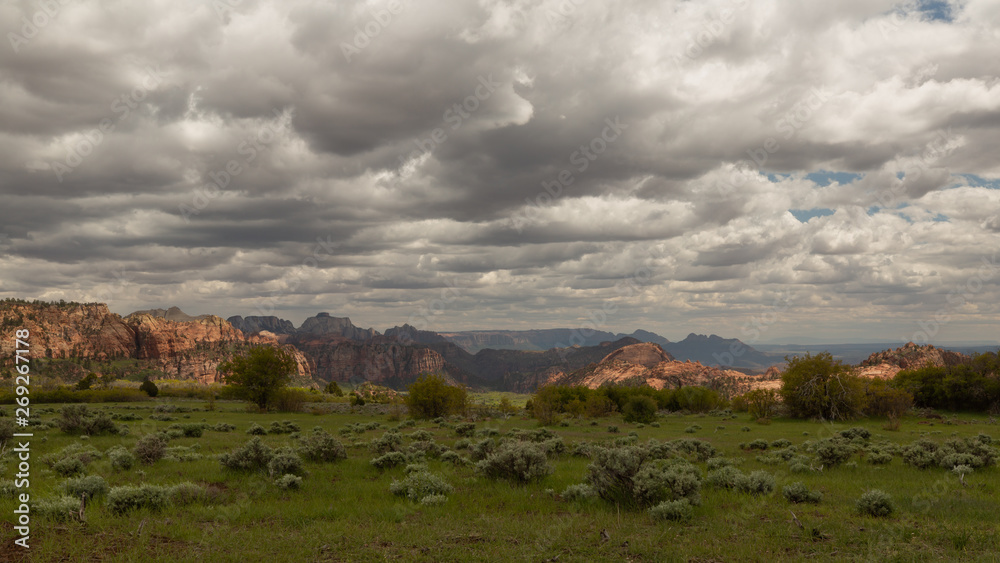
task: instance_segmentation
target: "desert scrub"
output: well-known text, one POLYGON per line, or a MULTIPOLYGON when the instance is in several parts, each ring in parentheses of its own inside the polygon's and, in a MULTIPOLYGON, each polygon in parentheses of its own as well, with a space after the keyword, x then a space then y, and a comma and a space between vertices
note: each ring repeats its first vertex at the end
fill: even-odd
POLYGON ((369 446, 369 451, 376 455, 382 455, 386 453, 399 450, 403 440, 402 435, 395 431, 390 430, 386 432, 380 437, 373 440, 369 446))
POLYGON ((816 504, 822 501, 822 493, 815 491, 811 491, 803 482, 796 482, 782 488, 782 493, 785 498, 789 502, 796 504, 807 503, 811 503, 816 504))
POLYGON ((739 484, 746 478, 745 474, 735 467, 729 466, 723 466, 716 469, 709 471, 706 477, 706 483, 710 486, 717 489, 736 489, 739 484))
POLYGON ((812 448, 817 457, 819 462, 828 467, 836 466, 845 462, 854 454, 856 447, 843 438, 828 438, 815 443, 812 448))
POLYGON ((776 485, 775 479, 770 473, 763 471, 754 471, 739 481, 736 488, 741 492, 756 495, 765 495, 770 493, 775 489, 776 485))
POLYGON ((420 502, 428 497, 440 495, 445 497, 452 492, 453 488, 441 477, 426 470, 412 471, 401 481, 394 480, 390 485, 390 492, 395 495, 405 497, 415 502, 420 502))
POLYGON ((77 498, 85 497, 89 500, 95 498, 105 496, 109 491, 108 485, 104 478, 98 475, 91 475, 67 480, 62 484, 63 491, 69 496, 77 498))
POLYGON ((686 498, 682 498, 672 501, 664 501, 653 507, 648 511, 654 519, 671 521, 684 522, 691 520, 693 516, 693 509, 690 501, 686 498))
POLYGON ((460 437, 468 438, 473 436, 476 430, 476 426, 475 423, 461 423, 456 425, 454 429, 457 436, 460 437))
POLYGON ((243 445, 228 453, 224 454, 220 457, 220 463, 226 469, 234 471, 263 471, 267 469, 270 462, 274 455, 274 451, 268 446, 264 444, 258 436, 255 436, 243 445))
POLYGON ((330 434, 321 429, 315 429, 309 434, 300 438, 298 450, 301 455, 308 461, 320 462, 333 462, 338 460, 347 458, 347 454, 345 446, 330 434))
POLYGON ((289 434, 301 431, 300 427, 294 422, 287 420, 281 421, 274 421, 267 430, 268 434, 289 434))
POLYGON ((300 489, 303 480, 302 477, 292 474, 286 474, 275 480, 275 485, 284 490, 295 490, 300 489))
POLYGON ((68 477, 81 474, 85 471, 85 466, 78 458, 70 457, 58 461, 52 465, 52 469, 60 476, 68 477))
POLYGON ((643 507, 665 500, 675 500, 686 497, 694 504, 700 504, 700 474, 694 466, 680 458, 658 460, 651 457, 648 449, 640 446, 630 446, 617 448, 593 447, 592 452, 592 463, 588 465, 587 482, 602 499, 629 507, 643 507))
POLYGON ((871 490, 864 493, 856 502, 856 509, 859 514, 875 517, 889 517, 894 511, 894 507, 890 495, 883 491, 879 490, 871 490))
POLYGON ((548 465, 546 452, 541 446, 527 442, 504 442, 499 448, 477 464, 477 470, 489 479, 503 479, 514 482, 525 483, 542 479, 553 471, 552 467, 548 465))
MULTIPOLYGON (((705 440, 687 438, 685 439, 679 439, 669 443, 669 446, 678 453, 685 455, 698 461, 703 462, 717 455, 717 449, 705 440)), ((658 457, 655 450, 651 452, 654 457, 658 457)))
POLYGON ((389 452, 381 456, 375 458, 370 461, 370 464, 378 469, 383 470, 402 465, 407 462, 407 456, 400 452, 389 452))
POLYGON ((33 503, 32 513, 40 517, 51 521, 64 522, 72 521, 78 519, 81 502, 79 498, 75 498, 71 496, 57 496, 59 497, 44 498, 33 503))
POLYGON ((570 501, 579 501, 591 499, 597 497, 597 494, 592 487, 584 483, 582 484, 576 484, 568 486, 561 494, 560 496, 563 500, 570 501))
POLYGON ((444 462, 450 463, 456 466, 460 466, 471 465, 472 462, 467 458, 461 455, 455 451, 447 451, 441 455, 440 459, 444 462))
POLYGON ((211 430, 218 432, 230 432, 235 431, 237 427, 232 424, 222 422, 210 427, 211 430))
POLYGON ((489 455, 495 451, 497 447, 496 441, 492 438, 488 438, 473 444, 469 447, 471 460, 478 461, 486 459, 489 455))
POLYGON ((157 512, 168 505, 168 489, 164 487, 145 484, 137 486, 127 486, 111 488, 107 496, 106 506, 113 514, 122 515, 135 510, 146 509, 157 512))
POLYGON ((255 422, 249 426, 249 427, 246 433, 253 436, 261 436, 267 434, 267 430, 263 427, 255 422))
POLYGON ((125 471, 130 469, 134 466, 136 459, 134 455, 127 449, 123 446, 119 445, 120 446, 115 446, 106 451, 106 455, 110 462, 113 469, 117 471, 125 471))
POLYGON ((702 429, 700 425, 694 424, 696 425, 691 425, 685 428, 684 431, 686 433, 695 433, 701 430, 702 429))
POLYGON ((182 462, 194 461, 204 458, 201 454, 197 453, 197 447, 173 446, 175 447, 167 447, 165 452, 164 459, 182 462))
POLYGON ((133 452, 137 460, 144 464, 151 464, 163 458, 166 452, 168 437, 162 433, 152 433, 142 437, 138 440, 133 449, 133 452))
POLYGON ((286 474, 292 474, 302 476, 306 475, 302 459, 294 450, 288 447, 282 447, 275 451, 274 454, 268 463, 268 474, 273 478, 286 474))
POLYGON ((170 503, 177 506, 182 506, 201 501, 206 497, 206 493, 205 489, 191 482, 184 482, 171 486, 167 490, 167 496, 170 503))

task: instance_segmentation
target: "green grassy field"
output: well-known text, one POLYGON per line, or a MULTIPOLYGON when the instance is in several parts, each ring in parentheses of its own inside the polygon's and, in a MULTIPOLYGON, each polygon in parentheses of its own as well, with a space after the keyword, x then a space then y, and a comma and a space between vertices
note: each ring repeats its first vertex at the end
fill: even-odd
MULTIPOLYGON (((909 443, 922 436, 941 442, 949 438, 997 433, 997 425, 982 417, 955 415, 943 420, 904 419, 900 432, 885 431, 881 420, 865 420, 838 425, 779 419, 766 426, 747 421, 746 415, 660 415, 657 427, 626 424, 619 418, 573 420, 551 429, 567 443, 567 452, 549 459, 555 472, 535 484, 517 485, 485 479, 471 465, 459 466, 429 458, 428 467, 455 488, 444 505, 424 506, 389 493, 390 482, 404 477, 403 467, 381 471, 371 466, 367 443, 397 425, 385 415, 345 414, 251 414, 239 403, 219 401, 214 412, 203 411, 204 401, 162 400, 147 403, 90 405, 91 409, 138 414, 144 420, 127 422, 131 435, 80 438, 53 428, 35 431, 31 452, 31 498, 56 496, 64 479, 43 464, 41 458, 76 442, 104 451, 121 443, 131 448, 139 436, 180 423, 232 423, 238 428, 230 433, 206 430, 201 438, 173 438, 168 446, 195 446, 202 458, 192 461, 165 460, 116 472, 106 456, 90 463, 85 473, 103 476, 111 487, 142 483, 169 485, 190 481, 206 489, 205 498, 192 504, 113 515, 100 497, 87 505, 83 521, 57 522, 33 516, 29 552, 13 545, 14 498, 0 499, 3 534, 0 561, 593 561, 597 560, 654 561, 1000 561, 999 479, 996 467, 973 471, 962 484, 954 473, 938 468, 921 470, 905 465, 898 455, 887 465, 875 466, 856 455, 849 464, 805 473, 790 473, 787 463, 769 465, 756 460, 762 452, 740 450, 739 444, 757 439, 787 439, 797 446, 856 425, 870 429, 874 440, 909 443), (702 502, 688 523, 656 521, 646 511, 627 511, 601 500, 565 501, 558 496, 567 486, 585 481, 589 459, 571 456, 573 443, 611 441, 635 432, 640 440, 705 439, 746 473, 760 468, 776 476, 777 490, 761 497, 702 486, 702 502), (304 434, 319 425, 347 445, 348 459, 332 463, 309 463, 301 490, 284 491, 265 475, 226 472, 216 456, 248 441, 247 428, 255 422, 265 427, 282 419, 295 422, 304 434), (872 487, 891 494, 896 510, 888 519, 859 516, 855 509, 855 499, 872 487), (824 494, 821 504, 791 505, 781 494, 782 486, 798 481, 824 494), (168 403, 195 409, 170 421, 149 420, 155 406, 168 403), (341 436, 340 428, 355 423, 380 423, 381 428, 341 436), (684 431, 693 425, 702 427, 693 433, 684 431)), ((476 422, 477 430, 495 428, 501 435, 514 428, 535 429, 536 421, 514 416, 476 422)), ((452 448, 458 438, 454 429, 419 420, 415 427, 400 429, 404 435, 420 429, 432 433, 436 442, 452 448)), ((0 479, 11 479, 17 468, 8 446, 0 479)), ((295 444, 289 433, 262 437, 272 447, 295 444)), ((62 406, 53 404, 42 420, 55 420, 62 406)), ((707 464, 697 463, 704 476, 707 464)))

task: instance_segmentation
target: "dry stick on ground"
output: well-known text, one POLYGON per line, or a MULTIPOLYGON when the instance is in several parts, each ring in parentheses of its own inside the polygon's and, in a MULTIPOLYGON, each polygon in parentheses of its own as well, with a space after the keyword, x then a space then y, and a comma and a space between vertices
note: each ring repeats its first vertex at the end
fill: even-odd
POLYGON ((804 529, 804 526, 799 520, 794 513, 790 509, 790 512, 796 525, 801 529, 804 529))
POLYGON ((80 521, 84 521, 84 514, 86 502, 86 493, 81 493, 81 503, 78 515, 80 521))

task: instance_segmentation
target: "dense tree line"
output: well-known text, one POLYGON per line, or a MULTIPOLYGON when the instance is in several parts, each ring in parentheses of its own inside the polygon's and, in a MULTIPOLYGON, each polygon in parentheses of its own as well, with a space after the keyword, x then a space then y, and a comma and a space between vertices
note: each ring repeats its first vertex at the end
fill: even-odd
POLYGON ((912 394, 917 406, 960 411, 988 411, 994 414, 1000 414, 1000 358, 997 353, 988 352, 974 355, 968 362, 945 367, 926 367, 899 372, 893 381, 893 385, 912 394))

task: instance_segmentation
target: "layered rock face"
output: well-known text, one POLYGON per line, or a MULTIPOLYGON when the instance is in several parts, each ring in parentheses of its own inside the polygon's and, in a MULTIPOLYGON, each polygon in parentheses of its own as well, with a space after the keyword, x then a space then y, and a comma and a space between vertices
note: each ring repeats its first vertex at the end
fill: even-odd
POLYGON ((361 341, 373 338, 380 334, 373 329, 364 329, 357 327, 347 318, 333 317, 327 313, 320 313, 314 317, 306 319, 295 333, 316 336, 341 336, 348 339, 361 341))
POLYGON ((894 377, 899 371, 906 369, 914 369, 928 366, 939 367, 946 367, 969 361, 969 357, 964 354, 937 348, 931 345, 922 346, 909 342, 900 348, 874 353, 861 363, 856 372, 860 376, 887 379, 894 377))
POLYGON ((600 362, 568 374, 557 374, 547 383, 565 385, 583 385, 594 389, 606 384, 646 384, 656 389, 696 385, 711 388, 728 393, 741 393, 753 387, 758 378, 735 371, 706 366, 697 362, 675 360, 655 343, 644 343, 626 346, 608 355, 600 362))
POLYGON ((353 382, 370 381, 377 384, 397 388, 405 387, 423 373, 439 373, 444 371, 446 361, 440 354, 428 348, 401 345, 395 338, 378 337, 362 342, 351 340, 341 336, 316 336, 299 332, 288 340, 308 357, 315 378, 324 381, 353 382))
POLYGON ((128 358, 146 361, 171 377, 196 380, 207 384, 219 381, 217 366, 241 349, 253 344, 281 347, 294 354, 299 364, 299 380, 311 382, 311 371, 308 360, 294 348, 280 344, 274 335, 249 337, 222 319, 214 316, 190 317, 177 310, 135 313, 124 318, 110 312, 105 304, 38 305, 34 304, 5 303, 0 308, 0 348, 4 360, 11 359, 14 331, 26 327, 31 333, 32 356, 42 355, 56 359, 93 360, 100 361, 128 358), (171 317, 194 319, 187 321, 170 321, 171 317))
POLYGON ((0 305, 0 359, 6 360, 12 357, 15 344, 13 336, 15 331, 22 328, 30 331, 31 355, 35 357, 45 356, 53 358, 78 358, 102 361, 119 358, 133 357, 135 349, 135 331, 124 322, 121 317, 110 312, 106 304, 39 305, 6 302, 0 305))
POLYGON ((247 334, 251 334, 266 331, 278 335, 287 335, 295 332, 295 328, 292 322, 273 316, 250 316, 246 317, 238 316, 233 316, 226 320, 237 329, 247 334))

